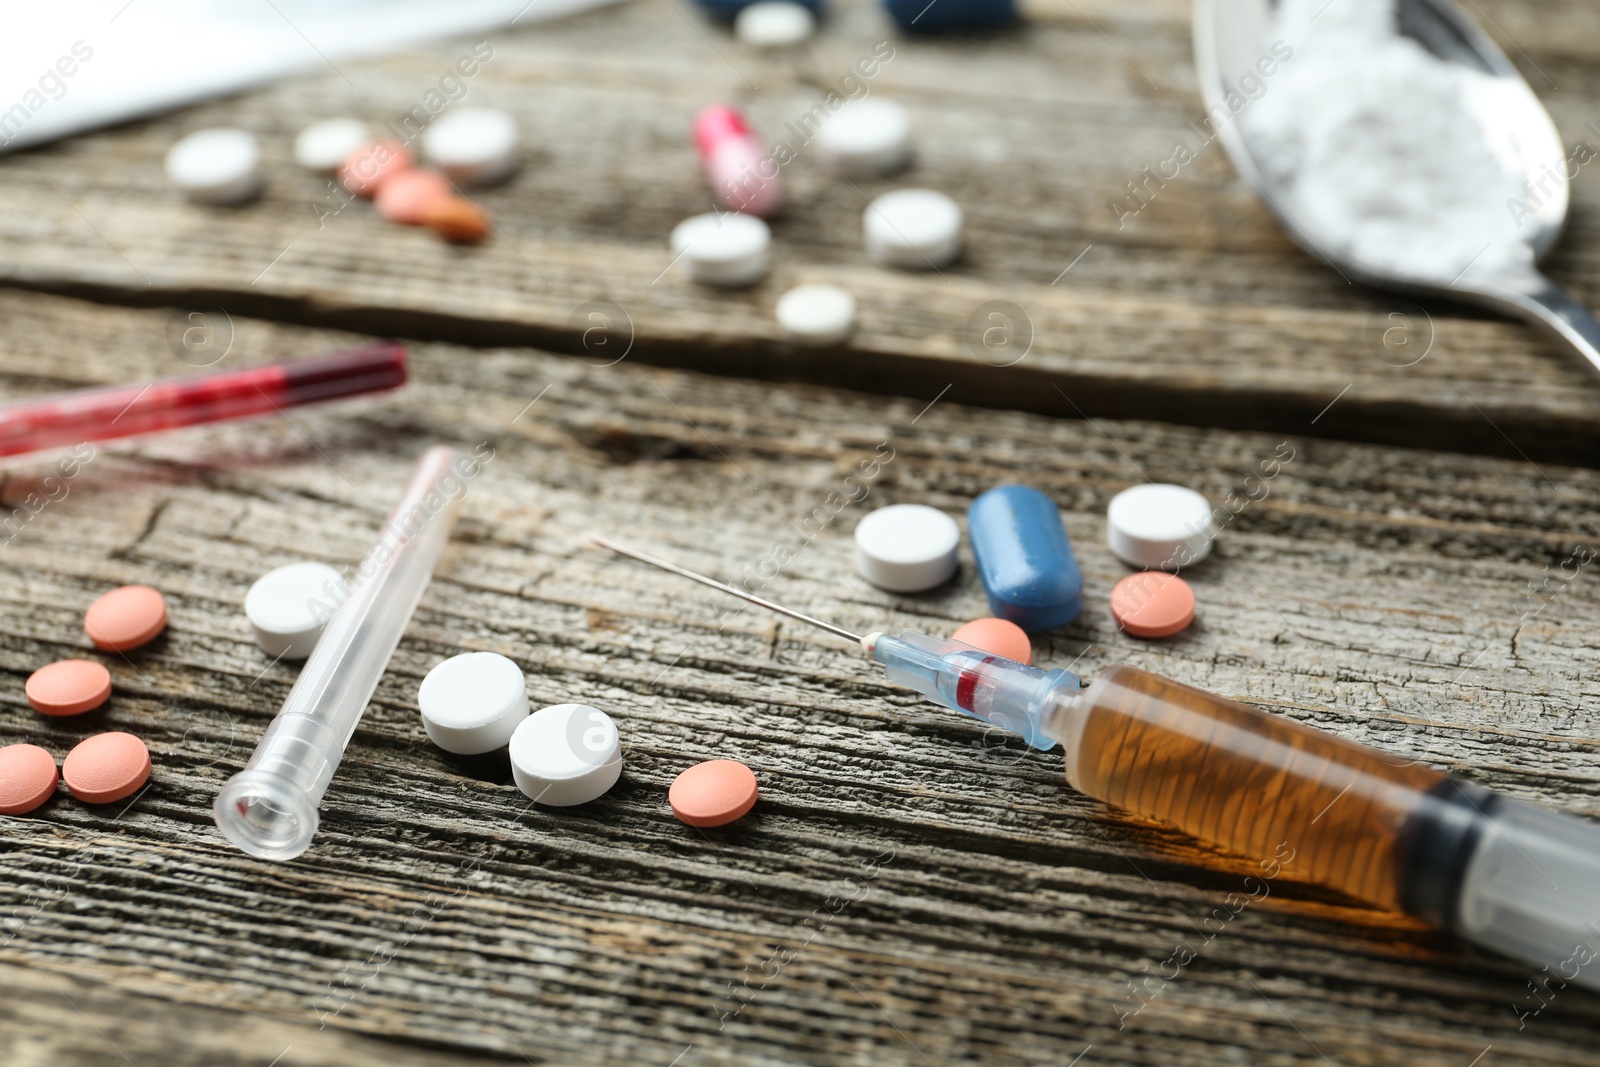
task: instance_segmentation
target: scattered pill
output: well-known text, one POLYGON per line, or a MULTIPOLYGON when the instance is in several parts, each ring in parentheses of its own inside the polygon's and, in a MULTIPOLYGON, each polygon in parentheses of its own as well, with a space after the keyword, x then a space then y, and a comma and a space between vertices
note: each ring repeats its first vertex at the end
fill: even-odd
POLYGON ((30 705, 37 711, 47 716, 69 716, 83 713, 99 707, 111 696, 112 683, 109 671, 99 663, 81 659, 70 659, 49 664, 30 675, 25 684, 25 693, 30 705))
POLYGON ((449 242, 459 244, 471 244, 483 241, 492 227, 488 217, 481 208, 465 198, 454 196, 447 199, 433 202, 424 210, 420 222, 449 242))
POLYGON ((1055 501, 1035 488, 1014 484, 992 488, 975 499, 968 511, 968 530, 978 570, 992 613, 1033 634, 1071 622, 1082 607, 1082 579, 1055 501))
POLYGON ((733 822, 750 811, 758 798, 758 786, 754 772, 744 764, 731 760, 719 759, 700 763, 680 773, 669 788, 669 803, 676 817, 688 825, 699 827, 717 827, 733 822))
POLYGON ((135 649, 153 640, 163 631, 167 623, 167 611, 164 598, 159 591, 144 585, 128 585, 111 590, 97 599, 85 613, 84 628, 91 641, 101 650, 121 652, 135 649))
POLYGON ((816 27, 816 18, 811 9, 793 0, 757 0, 739 11, 734 22, 734 30, 737 37, 744 42, 757 47, 778 48, 797 44, 811 37, 816 27))
POLYGON ((0 815, 19 815, 32 811, 44 804, 56 792, 58 773, 54 759, 45 749, 29 744, 11 744, 0 748, 0 815))
POLYGON ((1110 598, 1111 613, 1121 629, 1133 636, 1143 638, 1159 638, 1171 636, 1188 627, 1194 618, 1196 602, 1192 587, 1180 577, 1160 571, 1148 570, 1126 576, 1114 586, 1110 598))
POLYGON ((595 800, 616 784, 623 768, 618 731, 610 717, 596 708, 578 704, 563 704, 545 708, 524 719, 511 738, 509 752, 515 781, 519 789, 533 801, 552 806, 571 806, 595 800))
POLYGON ((1169 484, 1143 484, 1124 490, 1112 498, 1107 510, 1107 540, 1112 553, 1128 565, 1148 569, 1176 570, 1200 561, 1210 553, 1215 534, 1210 504, 1198 493, 1181 486, 1169 484))
POLYGON ((197 131, 182 138, 166 153, 165 168, 169 178, 192 202, 225 205, 242 203, 256 197, 261 191, 260 152, 256 139, 249 133, 240 129, 218 128, 197 131))
POLYGON ((333 118, 315 122, 307 126, 297 135, 293 148, 294 159, 301 166, 317 173, 332 173, 353 153, 371 141, 370 129, 364 122, 353 118, 333 118))
POLYGON ((1014 623, 1004 619, 991 617, 973 620, 963 625, 952 634, 951 640, 960 642, 990 653, 1025 664, 1032 664, 1031 642, 1026 632, 1014 623))
POLYGON ((272 659, 303 660, 310 655, 321 635, 326 622, 349 594, 344 578, 331 566, 314 562, 299 562, 278 567, 257 579, 245 594, 244 609, 258 645, 272 659))
POLYGON ((960 531, 957 523, 942 511, 921 504, 896 504, 879 508, 865 516, 857 525, 855 532, 857 567, 863 577, 880 588, 897 593, 921 592, 942 584, 954 574, 957 566, 960 531))
POLYGON ((777 161, 755 135, 745 117, 736 109, 727 105, 712 105, 703 109, 696 118, 693 133, 705 175, 717 202, 729 210, 767 218, 775 215, 783 203, 783 190, 777 161))
POLYGON ((449 658, 431 668, 418 689, 418 702, 426 734, 435 744, 451 753, 467 755, 486 753, 506 745, 531 712, 524 673, 510 658, 491 652, 469 652, 449 658))
POLYGON ((515 171, 517 164, 517 133, 515 121, 506 112, 485 108, 464 108, 445 113, 429 126, 423 136, 423 154, 453 181, 465 185, 490 185, 507 179, 515 171))
POLYGON ((404 145, 388 140, 377 140, 361 146, 351 153, 339 167, 339 178, 349 191, 359 196, 370 198, 375 196, 382 184, 390 178, 413 168, 414 160, 411 152, 404 145))
POLYGON ((74 797, 86 803, 104 804, 119 801, 133 794, 148 780, 151 770, 151 761, 147 746, 137 737, 127 732, 112 732, 90 736, 71 750, 61 766, 61 777, 74 797))
POLYGON ((934 269, 954 261, 961 253, 963 218, 961 208, 949 197, 936 191, 921 189, 901 189, 879 196, 868 205, 863 217, 865 248, 870 260, 885 265, 913 269, 934 269))
POLYGON ((691 217, 674 228, 671 235, 671 246, 675 258, 683 264, 690 278, 703 284, 725 287, 743 287, 759 281, 768 271, 771 236, 770 229, 764 221, 752 215, 733 212, 724 214, 708 213, 691 217))
POLYGON ((905 108, 891 100, 871 96, 845 104, 817 130, 816 139, 821 158, 838 172, 848 177, 870 177, 891 174, 903 169, 910 163, 912 147, 911 124, 905 108))
POLYGON ((842 343, 854 332, 856 303, 850 292, 838 286, 827 284, 809 284, 790 289, 776 302, 775 313, 779 325, 790 339, 807 345, 826 346, 842 343))
POLYGON ((1018 19, 1018 0, 942 0, 938 3, 930 3, 926 0, 883 0, 883 7, 904 33, 922 35, 946 32, 981 31, 1010 24, 1018 19))
POLYGON ((432 205, 454 197, 454 191, 448 179, 437 170, 413 169, 394 175, 383 182, 374 198, 374 205, 379 215, 388 221, 405 225, 421 225, 432 205))

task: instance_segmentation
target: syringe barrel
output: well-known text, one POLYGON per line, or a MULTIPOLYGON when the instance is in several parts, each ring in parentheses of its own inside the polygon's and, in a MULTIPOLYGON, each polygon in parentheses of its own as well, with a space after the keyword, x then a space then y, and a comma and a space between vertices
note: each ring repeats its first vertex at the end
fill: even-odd
POLYGON ((248 853, 266 859, 289 860, 306 851, 317 829, 319 805, 346 747, 425 588, 450 533, 476 463, 440 446, 425 452, 372 549, 358 566, 347 597, 332 614, 316 647, 246 767, 225 784, 214 805, 215 822, 228 839, 248 853))
POLYGON ((1281 871, 1332 886, 1378 906, 1405 910, 1500 952, 1562 971, 1562 979, 1600 988, 1600 948, 1600 827, 1515 801, 1417 764, 1125 665, 1112 665, 1078 693, 1059 689, 1046 726, 1064 744, 1066 777, 1079 790, 1102 801, 1165 822, 1259 862, 1256 878, 1269 881, 1281 871))

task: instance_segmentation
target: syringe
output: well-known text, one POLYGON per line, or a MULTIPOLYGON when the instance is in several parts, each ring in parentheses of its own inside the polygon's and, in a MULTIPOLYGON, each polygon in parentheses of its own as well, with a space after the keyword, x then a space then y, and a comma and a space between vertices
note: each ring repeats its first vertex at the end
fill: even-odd
POLYGON ((862 636, 597 536, 600 545, 860 643, 890 678, 939 704, 1016 733, 1040 751, 1063 745, 1068 784, 1098 800, 1163 821, 1247 857, 1294 857, 1285 867, 1380 907, 1403 910, 1490 949, 1551 969, 1562 979, 1600 989, 1600 888, 1600 827, 1503 796, 1484 787, 1124 664, 1107 666, 1085 686, 1070 671, 1035 668, 964 645, 911 631, 862 636))

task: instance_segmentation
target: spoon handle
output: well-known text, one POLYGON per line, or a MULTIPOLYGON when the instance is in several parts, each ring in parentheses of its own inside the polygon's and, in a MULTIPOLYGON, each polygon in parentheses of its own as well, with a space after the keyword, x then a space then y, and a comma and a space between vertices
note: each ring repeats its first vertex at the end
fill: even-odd
POLYGON ((1492 289, 1494 299, 1510 310, 1546 328, 1564 340, 1585 359, 1591 370, 1600 376, 1600 323, 1585 305, 1541 273, 1531 270, 1527 275, 1506 279, 1492 289))

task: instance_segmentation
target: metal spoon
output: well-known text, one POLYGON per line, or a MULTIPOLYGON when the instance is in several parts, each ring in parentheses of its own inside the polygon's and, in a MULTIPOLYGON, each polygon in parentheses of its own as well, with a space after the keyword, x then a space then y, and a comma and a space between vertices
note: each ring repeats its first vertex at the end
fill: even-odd
MULTIPOLYGON (((1404 260, 1405 248, 1392 248, 1393 255, 1371 256, 1313 236, 1317 226, 1259 165, 1240 121, 1222 122, 1217 133, 1240 175, 1256 189, 1296 242, 1349 277, 1372 286, 1469 301, 1531 320, 1563 338, 1600 375, 1600 324, 1583 305, 1540 272, 1534 265, 1557 241, 1566 218, 1569 192, 1566 154, 1552 120, 1528 84, 1502 52, 1452 0, 1395 0, 1400 32, 1443 61, 1468 66, 1498 81, 1492 100, 1478 108, 1481 124, 1495 130, 1515 130, 1513 157, 1500 159, 1514 182, 1541 182, 1541 204, 1521 222, 1519 233, 1530 253, 1525 264, 1508 264, 1481 270, 1467 269, 1454 279, 1395 268, 1396 259, 1404 260)), ((1196 62, 1208 114, 1220 104, 1226 108, 1229 95, 1249 100, 1237 81, 1266 54, 1270 45, 1275 0, 1196 0, 1194 14, 1196 62)), ((1485 188, 1488 203, 1503 205, 1505 189, 1485 188)))

